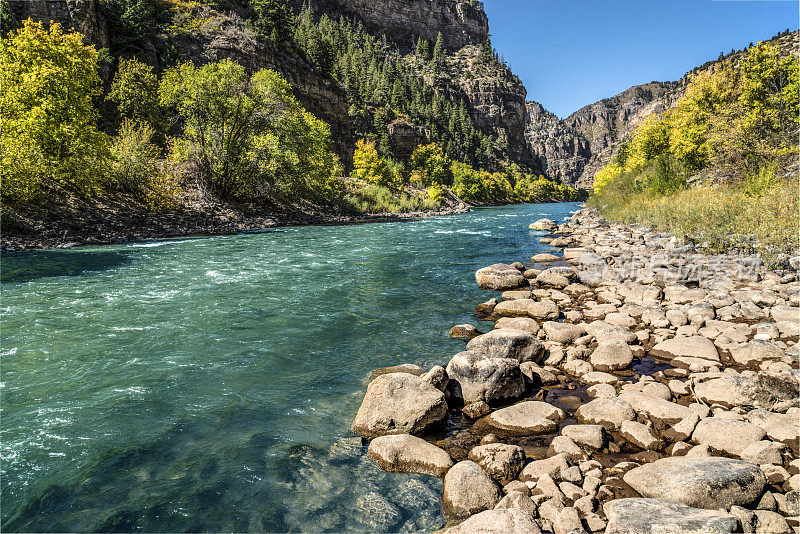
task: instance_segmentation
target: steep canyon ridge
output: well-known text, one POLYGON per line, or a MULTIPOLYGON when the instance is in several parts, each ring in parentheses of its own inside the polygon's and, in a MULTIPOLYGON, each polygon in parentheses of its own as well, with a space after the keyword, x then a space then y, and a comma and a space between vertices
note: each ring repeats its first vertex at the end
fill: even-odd
MULTIPOLYGON (((512 70, 483 49, 489 42, 489 22, 481 2, 452 0, 315 0, 307 3, 295 0, 292 7, 297 10, 308 4, 316 17, 344 18, 362 24, 366 31, 389 42, 386 54, 411 53, 421 38, 432 47, 439 37, 445 48, 445 60, 436 72, 413 66, 420 81, 453 106, 465 105, 474 128, 495 142, 487 163, 489 167, 511 162, 537 175, 582 188, 590 188, 595 173, 607 164, 621 143, 646 116, 672 108, 684 93, 691 74, 720 67, 716 60, 695 68, 677 82, 652 82, 634 86, 616 95, 584 107, 562 120, 534 100, 529 100, 525 87, 512 70)), ((135 56, 161 71, 178 55, 201 64, 230 57, 250 69, 275 68, 290 82, 298 98, 306 108, 331 126, 336 152, 347 165, 352 162, 353 145, 359 137, 376 133, 376 128, 385 128, 393 156, 406 158, 418 144, 436 139, 436 133, 412 117, 398 116, 385 125, 374 126, 375 109, 367 109, 367 115, 348 113, 348 94, 342 83, 326 75, 312 62, 289 53, 257 37, 247 19, 253 15, 246 2, 228 1, 186 5, 184 15, 201 21, 189 31, 172 30, 148 36, 139 46, 135 56)), ((99 48, 113 48, 109 18, 97 0, 7 0, 15 19, 53 20, 76 29, 99 48)), ((772 39, 782 50, 797 50, 798 32, 772 39)))

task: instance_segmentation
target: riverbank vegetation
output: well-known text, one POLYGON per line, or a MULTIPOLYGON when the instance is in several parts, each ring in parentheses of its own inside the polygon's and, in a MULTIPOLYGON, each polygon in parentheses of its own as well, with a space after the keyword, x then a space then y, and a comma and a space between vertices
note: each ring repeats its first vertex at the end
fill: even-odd
MULTIPOLYGON (((379 150, 382 139, 363 139, 356 145, 353 170, 348 177, 333 150, 329 126, 304 109, 287 81, 274 70, 262 69, 251 73, 230 58, 197 66, 190 62, 180 63, 159 74, 135 58, 121 59, 105 95, 98 70, 102 55, 92 46, 83 44, 81 34, 62 31, 59 25, 26 21, 3 41, 2 84, 3 180, 0 190, 5 207, 44 203, 53 195, 67 195, 83 201, 118 192, 129 195, 156 211, 179 208, 189 197, 255 205, 307 203, 337 213, 374 213, 434 210, 449 202, 492 203, 578 199, 578 191, 522 173, 518 167, 509 164, 492 173, 455 159, 437 142, 419 145, 406 162, 399 162, 379 150), (101 120, 103 106, 113 106, 114 114, 101 120)), ((271 30, 271 38, 281 39, 282 30, 271 30)), ((457 151, 477 146, 457 144, 457 151)))
POLYGON ((596 175, 591 203, 611 219, 657 226, 715 250, 757 251, 771 255, 798 246, 798 162, 797 151, 798 119, 798 58, 794 55, 783 55, 769 43, 758 43, 737 65, 725 61, 718 69, 701 72, 690 81, 685 94, 673 109, 647 118, 606 167, 596 175))

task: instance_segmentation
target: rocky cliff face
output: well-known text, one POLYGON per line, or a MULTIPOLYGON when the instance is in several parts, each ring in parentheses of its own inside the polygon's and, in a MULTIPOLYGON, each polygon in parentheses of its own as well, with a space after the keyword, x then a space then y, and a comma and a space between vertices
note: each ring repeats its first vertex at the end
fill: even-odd
POLYGON ((527 106, 526 137, 529 148, 548 176, 578 187, 591 188, 594 175, 609 161, 622 140, 629 135, 644 118, 652 113, 658 113, 673 107, 683 93, 681 82, 653 82, 633 87, 617 95, 582 108, 562 121, 547 111, 538 102, 529 102, 527 106))
POLYGON ((20 21, 30 18, 34 20, 48 22, 53 21, 59 23, 65 29, 72 28, 82 33, 88 42, 96 44, 98 48, 108 48, 110 42, 107 24, 97 5, 95 0, 7 0, 7 4, 16 20, 20 21))
POLYGON ((450 79, 454 80, 458 88, 465 96, 477 128, 489 135, 498 139, 503 158, 538 171, 538 163, 531 155, 526 143, 525 132, 526 104, 527 91, 521 81, 506 67, 490 59, 486 60, 482 58, 481 46, 467 46, 455 53, 449 62, 450 79))
POLYGON ((334 149, 347 166, 352 161, 353 130, 348 112, 347 94, 336 81, 319 73, 302 60, 279 52, 258 39, 242 19, 217 13, 212 21, 203 25, 198 31, 174 37, 174 41, 184 56, 198 65, 227 58, 233 59, 251 71, 268 68, 278 71, 292 85, 295 95, 307 110, 327 123, 331 128, 334 149))
POLYGON ((342 15, 355 18, 363 22, 367 30, 377 35, 385 34, 390 41, 398 44, 402 47, 409 48, 420 37, 432 42, 442 33, 444 43, 450 50, 456 50, 470 44, 480 44, 486 41, 489 35, 488 21, 481 2, 456 0, 312 0, 311 5, 315 11, 333 16, 342 15))
MULTIPOLYGON (((584 107, 561 121, 537 102, 528 102, 525 134, 529 149, 547 176, 578 187, 591 188, 595 174, 608 163, 622 142, 644 118, 653 113, 660 113, 675 106, 684 93, 691 74, 707 70, 714 72, 721 66, 720 61, 712 61, 694 69, 676 82, 653 82, 632 87, 619 94, 584 107)), ((772 40, 784 53, 798 53, 798 31, 772 40)), ((737 51, 723 59, 737 61, 746 51, 737 51)))

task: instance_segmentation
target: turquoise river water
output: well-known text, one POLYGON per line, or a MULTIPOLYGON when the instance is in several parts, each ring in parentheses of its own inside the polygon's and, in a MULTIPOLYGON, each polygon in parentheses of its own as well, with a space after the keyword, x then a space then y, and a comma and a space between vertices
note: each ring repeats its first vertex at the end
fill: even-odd
POLYGON ((2 363, 1 376, 2 531, 236 531, 240 532, 411 531, 443 527, 440 509, 441 481, 430 477, 384 474, 365 455, 366 449, 349 430, 372 368, 404 363, 443 364, 464 345, 446 335, 453 324, 475 321, 472 308, 490 295, 477 289, 473 271, 490 263, 519 261, 547 248, 527 228, 529 223, 544 216, 559 220, 577 208, 573 203, 480 208, 465 214, 406 222, 284 228, 233 236, 167 240, 111 246, 7 254, 2 257, 2 363))

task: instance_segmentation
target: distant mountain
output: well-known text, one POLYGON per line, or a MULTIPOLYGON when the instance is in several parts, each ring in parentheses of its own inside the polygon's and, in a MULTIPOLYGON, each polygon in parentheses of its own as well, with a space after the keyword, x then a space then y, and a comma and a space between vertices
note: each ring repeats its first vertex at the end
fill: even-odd
MULTIPOLYGON (((545 109, 540 103, 533 101, 528 102, 525 134, 529 148, 547 177, 578 187, 591 188, 595 174, 608 163, 622 142, 644 118, 653 113, 659 113, 672 108, 683 95, 691 76, 701 71, 718 69, 723 59, 736 59, 747 52, 747 48, 740 51, 734 51, 693 69, 676 82, 652 82, 632 87, 619 94, 584 107, 562 120, 545 109)), ((786 53, 797 53, 800 40, 800 31, 782 33, 769 40, 786 53)))

